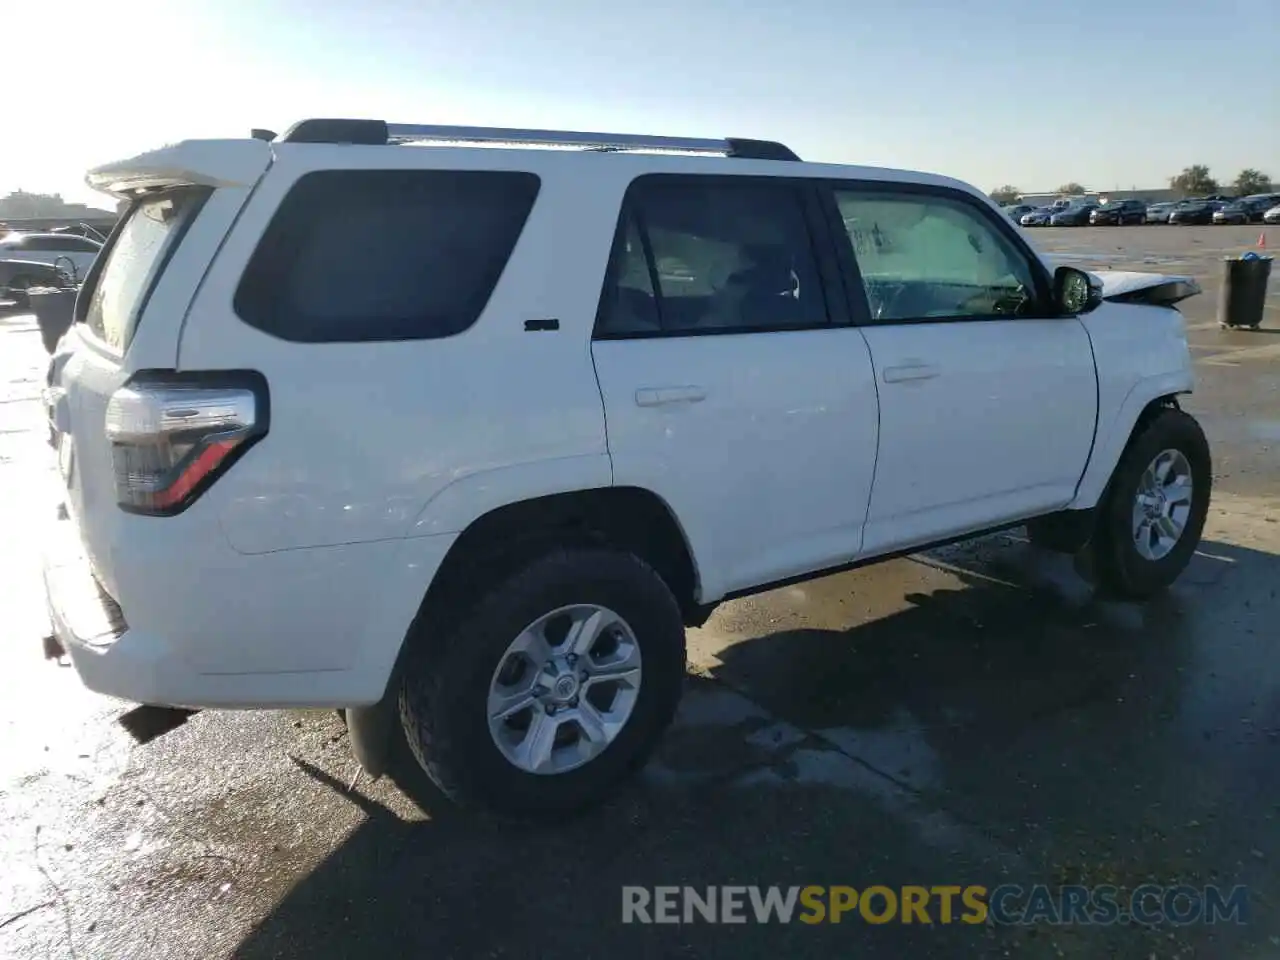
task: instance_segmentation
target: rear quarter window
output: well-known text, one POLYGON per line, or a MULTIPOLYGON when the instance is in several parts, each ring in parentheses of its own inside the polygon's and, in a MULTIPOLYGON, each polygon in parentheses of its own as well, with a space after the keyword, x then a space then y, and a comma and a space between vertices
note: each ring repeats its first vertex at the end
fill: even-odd
POLYGON ((298 342, 354 342, 444 338, 472 326, 484 309, 522 231, 539 190, 540 179, 532 173, 496 171, 324 171, 304 175, 288 193, 255 250, 234 296, 234 310, 247 324, 283 339, 298 342))

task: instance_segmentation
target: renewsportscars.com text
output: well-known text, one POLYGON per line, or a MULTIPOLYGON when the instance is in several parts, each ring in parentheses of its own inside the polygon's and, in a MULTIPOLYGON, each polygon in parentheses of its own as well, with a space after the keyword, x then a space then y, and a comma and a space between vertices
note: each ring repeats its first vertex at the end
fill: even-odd
POLYGON ((1248 890, 1240 885, 1232 888, 1144 885, 1127 892, 1113 886, 1061 886, 1004 884, 991 889, 980 885, 898 886, 872 885, 861 889, 850 886, 623 886, 622 891, 622 922, 648 924, 840 923, 844 920, 874 924, 901 923, 905 924, 1094 925, 1133 923, 1144 925, 1247 922, 1248 890))

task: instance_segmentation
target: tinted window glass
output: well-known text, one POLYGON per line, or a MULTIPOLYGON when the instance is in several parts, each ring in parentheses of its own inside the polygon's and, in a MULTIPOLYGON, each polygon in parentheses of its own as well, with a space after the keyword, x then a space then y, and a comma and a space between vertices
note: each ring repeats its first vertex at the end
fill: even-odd
POLYGON ((539 180, 534 174, 484 171, 327 171, 306 175, 291 189, 255 251, 235 297, 235 310, 247 323, 281 338, 304 342, 339 342, 438 338, 458 333, 477 321, 511 254, 538 192, 539 180))
POLYGON ((29 249, 43 251, 64 252, 80 249, 71 243, 72 238, 57 236, 43 236, 31 238, 27 241, 29 249))
POLYGON ((755 331, 803 328, 827 323, 827 313, 800 194, 788 184, 708 178, 674 181, 648 180, 633 187, 627 203, 635 219, 619 249, 614 290, 606 297, 601 332, 639 332, 638 318, 656 318, 665 332, 755 331))
POLYGON ((97 253, 100 249, 99 245, 85 238, 77 236, 64 236, 57 238, 63 245, 60 249, 74 252, 97 253))
POLYGON ((190 189, 156 197, 134 207, 112 243, 101 273, 96 279, 85 316, 86 325, 103 341, 120 350, 127 346, 146 298, 174 246, 208 194, 205 190, 190 189))
POLYGON ((1022 252, 975 207, 961 200, 932 194, 836 190, 836 200, 863 278, 872 317, 881 321, 1022 316, 1036 312, 1034 271, 1022 252))
POLYGON ((601 307, 599 332, 610 334, 653 333, 661 329, 650 269, 642 237, 634 216, 627 215, 615 254, 614 281, 607 289, 601 307))

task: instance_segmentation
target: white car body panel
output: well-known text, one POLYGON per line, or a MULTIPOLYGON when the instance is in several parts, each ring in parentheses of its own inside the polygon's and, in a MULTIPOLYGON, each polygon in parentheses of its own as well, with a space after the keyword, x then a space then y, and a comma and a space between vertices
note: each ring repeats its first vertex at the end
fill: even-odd
POLYGON ((846 328, 700 337, 597 341, 593 346, 607 417, 615 483, 654 490, 681 520, 699 569, 702 603, 716 600, 727 593, 847 562, 859 554, 877 447, 876 386, 866 342, 858 328, 846 328), (641 406, 641 391, 672 390, 672 402, 641 406))
MULTIPOLYGON (((215 188, 152 291, 133 340, 122 355, 76 325, 60 379, 72 470, 68 499, 81 544, 130 626, 111 646, 97 647, 53 611, 78 670, 91 688, 142 702, 205 706, 359 706, 377 701, 428 586, 460 533, 494 509, 542 496, 617 486, 649 490, 668 506, 691 551, 700 603, 781 580, 1061 509, 1095 504, 1140 411, 1153 399, 1192 388, 1191 368, 1180 316, 1170 308, 1107 302, 1079 319, 903 324, 733 335, 594 341, 592 331, 623 192, 634 177, 655 172, 864 179, 959 188, 1005 216, 980 190, 946 177, 872 168, 683 156, 605 155, 572 151, 265 143, 249 140, 187 142, 94 170, 90 183, 123 196, 139 188, 192 184, 215 188), (478 323, 458 335, 434 340, 327 344, 285 342, 241 322, 231 306, 239 278, 281 200, 301 175, 315 169, 440 169, 528 170, 542 178, 538 200, 478 323), (184 512, 168 518, 136 516, 116 507, 112 452, 102 427, 110 393, 140 370, 261 372, 270 388, 270 432, 184 512), (556 317, 559 330, 530 333, 524 321, 556 317), (637 404, 637 392, 654 390, 666 402, 637 404)), ((1117 295, 1156 281, 1116 274, 1102 281, 1117 295)))
POLYGON ((1072 500, 1092 443, 1097 411, 1096 384, 1089 337, 1077 319, 1003 320, 986 322, 892 324, 865 328, 879 381, 881 440, 866 532, 864 555, 873 556, 1060 509, 1072 500))
MULTIPOLYGON (((209 493, 231 545, 245 553, 392 539, 425 532, 457 532, 476 517, 471 506, 446 497, 451 515, 423 514, 428 503, 451 485, 476 474, 536 464, 537 488, 545 492, 547 463, 560 474, 559 489, 572 490, 607 483, 604 415, 588 346, 599 290, 577 280, 585 273, 600 276, 607 258, 617 213, 589 200, 593 184, 575 176, 548 151, 530 152, 520 166, 543 177, 542 194, 480 321, 459 335, 436 340, 321 344, 288 343, 251 327, 234 316, 232 300, 239 278, 278 203, 303 173, 334 167, 333 148, 279 144, 274 169, 242 213, 235 237, 220 253, 185 323, 179 365, 182 370, 251 367, 265 375, 272 390, 272 438, 236 467, 233 482, 216 485, 209 493), (534 336, 523 329, 525 319, 558 317, 559 335, 534 336), (297 469, 328 449, 345 451, 302 476, 297 469), (485 378, 478 382, 472 373, 475 355, 484 356, 485 378), (581 198, 573 207, 547 198, 571 193, 581 198), (567 337, 581 342, 581 349, 564 350, 567 337)), ((346 169, 451 168, 460 162, 451 151, 342 146, 341 166, 346 169)), ((470 168, 510 169, 511 158, 495 150, 475 150, 470 168)))
POLYGON ((1096 506, 1143 409, 1155 399, 1191 392, 1195 383, 1184 319, 1175 308, 1108 302, 1080 319, 1092 342, 1098 381, 1099 414, 1098 432, 1093 451, 1071 508, 1082 509, 1096 506))
POLYGON ((1187 275, 1165 275, 1141 272, 1119 271, 1091 271, 1102 283, 1104 298, 1109 299, 1123 296, 1171 283, 1176 283, 1195 288, 1192 292, 1198 292, 1198 283, 1194 277, 1187 275))

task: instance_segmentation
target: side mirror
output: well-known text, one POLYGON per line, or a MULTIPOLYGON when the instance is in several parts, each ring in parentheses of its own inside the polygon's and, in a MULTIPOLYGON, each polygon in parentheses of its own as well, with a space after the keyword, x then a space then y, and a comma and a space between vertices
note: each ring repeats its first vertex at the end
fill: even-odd
POLYGON ((1055 304, 1060 314, 1067 316, 1074 316, 1090 312, 1100 305, 1103 299, 1101 283, 1088 273, 1073 267, 1061 266, 1055 270, 1053 284, 1053 295, 1055 304))

